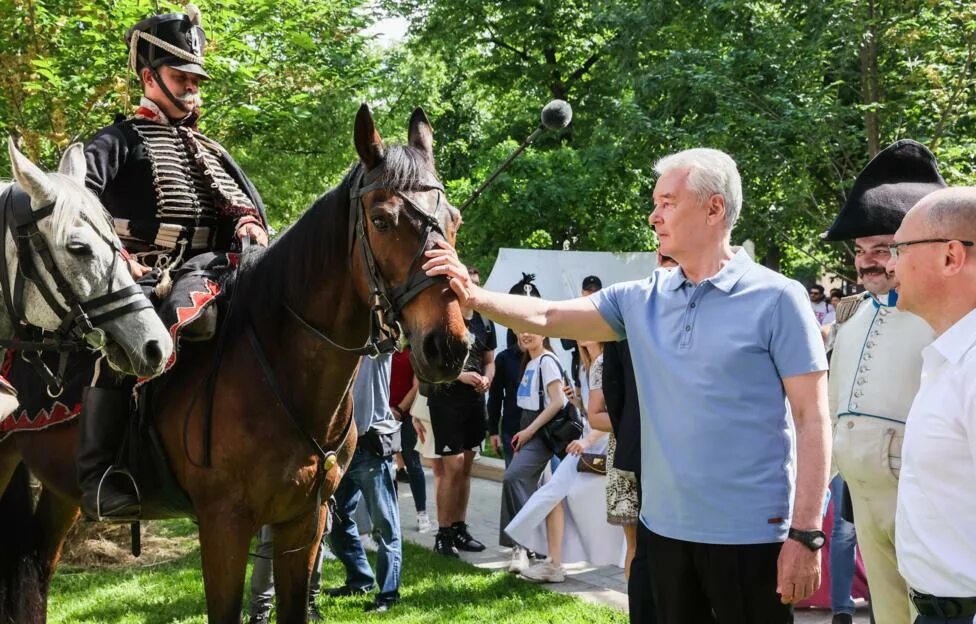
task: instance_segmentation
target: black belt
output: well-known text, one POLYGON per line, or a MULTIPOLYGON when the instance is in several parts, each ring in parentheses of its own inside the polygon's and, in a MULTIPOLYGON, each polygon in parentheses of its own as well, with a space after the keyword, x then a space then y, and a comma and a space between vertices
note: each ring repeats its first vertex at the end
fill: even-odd
POLYGON ((959 618, 976 616, 976 597, 948 598, 939 597, 910 590, 910 598, 920 615, 947 618, 959 618))

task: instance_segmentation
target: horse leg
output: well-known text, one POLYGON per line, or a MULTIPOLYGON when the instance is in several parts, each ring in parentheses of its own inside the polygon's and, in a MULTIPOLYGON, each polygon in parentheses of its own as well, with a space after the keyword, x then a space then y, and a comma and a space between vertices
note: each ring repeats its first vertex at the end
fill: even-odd
POLYGON ((15 457, 9 443, 0 453, 0 482, 4 486, 0 494, 0 522, 4 527, 0 549, 0 623, 31 624, 45 622, 45 607, 42 598, 40 565, 36 558, 34 547, 36 537, 33 512, 33 497, 30 485, 30 475, 25 464, 20 463, 19 457, 15 457))
POLYGON ((36 530, 36 552, 41 568, 41 591, 46 603, 50 582, 59 561, 65 537, 80 515, 80 510, 77 503, 66 499, 45 487, 40 497, 35 514, 36 530))
POLYGON ((328 512, 327 506, 323 505, 318 514, 311 513, 286 523, 273 525, 274 562, 273 566, 277 601, 277 620, 279 624, 306 624, 309 607, 309 586, 328 512))
POLYGON ((208 619, 211 624, 239 624, 241 620, 241 609, 248 552, 251 537, 258 529, 251 524, 222 509, 199 514, 199 533, 208 619))

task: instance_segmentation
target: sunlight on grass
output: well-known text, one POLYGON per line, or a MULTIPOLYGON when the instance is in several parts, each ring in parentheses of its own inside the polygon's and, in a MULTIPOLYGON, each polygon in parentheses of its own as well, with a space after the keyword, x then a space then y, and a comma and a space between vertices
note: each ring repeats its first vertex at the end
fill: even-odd
MULTIPOLYGON (((327 622, 353 624, 364 621, 388 621, 406 624, 455 624, 461 622, 584 624, 624 624, 627 620, 625 614, 540 588, 502 572, 492 573, 458 561, 448 560, 416 545, 405 543, 404 573, 401 591, 404 601, 388 614, 363 614, 364 598, 320 599, 319 605, 327 622)), ((197 547, 191 554, 168 563, 142 569, 100 570, 63 569, 54 579, 48 619, 53 624, 202 624, 206 621, 199 551, 197 547)), ((344 576, 340 563, 333 561, 325 563, 323 587, 340 585, 344 576)), ((159 532, 185 536, 195 529, 189 521, 168 521, 159 532)))

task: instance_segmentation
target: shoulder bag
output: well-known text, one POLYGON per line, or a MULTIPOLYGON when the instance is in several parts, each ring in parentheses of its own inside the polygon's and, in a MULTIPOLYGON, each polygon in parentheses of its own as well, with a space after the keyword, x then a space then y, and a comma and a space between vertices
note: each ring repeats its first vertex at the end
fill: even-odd
MULTIPOLYGON (((571 401, 567 401, 562 407, 540 430, 538 434, 549 449, 560 458, 564 457, 566 453, 566 447, 571 441, 579 439, 583 435, 584 425, 583 417, 578 408, 571 401)), ((551 357, 555 362, 565 383, 565 372, 556 357, 546 352, 540 360, 538 373, 539 383, 539 410, 543 410, 545 405, 544 396, 544 387, 542 371, 542 360, 546 357, 551 357)))

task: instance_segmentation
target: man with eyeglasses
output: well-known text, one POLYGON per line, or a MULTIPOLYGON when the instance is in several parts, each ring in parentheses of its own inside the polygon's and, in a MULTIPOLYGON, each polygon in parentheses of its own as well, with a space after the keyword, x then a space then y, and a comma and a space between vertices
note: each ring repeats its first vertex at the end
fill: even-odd
MULTIPOLYGON (((843 299, 836 312, 837 327, 829 376, 829 405, 834 424, 833 463, 848 484, 853 503, 856 534, 866 569, 875 619, 886 624, 909 624, 911 616, 906 584, 899 573, 895 554, 895 512, 905 421, 919 385, 923 348, 934 338, 931 330, 919 316, 896 309, 898 279, 885 268, 891 257, 890 246, 906 212, 922 197, 945 186, 932 153, 918 142, 901 139, 878 154, 859 175, 843 209, 824 237, 831 241, 854 240, 856 273, 867 292, 843 299)), ((852 622, 853 602, 838 610, 836 599, 833 624, 846 624, 852 622)), ((839 574, 838 585, 845 585, 839 574)))
POLYGON ((976 187, 942 189, 927 196, 912 209, 895 235, 894 253, 887 269, 897 274, 903 289, 897 307, 917 314, 931 326, 937 338, 923 350, 922 384, 912 405, 905 433, 904 456, 896 516, 898 565, 910 588, 911 600, 919 615, 915 624, 971 624, 976 616, 976 386, 976 263, 976 187))

